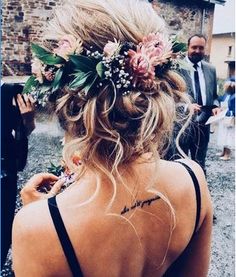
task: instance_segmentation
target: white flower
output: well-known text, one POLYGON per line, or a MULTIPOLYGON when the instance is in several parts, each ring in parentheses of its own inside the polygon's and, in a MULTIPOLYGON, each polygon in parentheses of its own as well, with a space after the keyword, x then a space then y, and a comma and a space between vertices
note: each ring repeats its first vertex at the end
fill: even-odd
POLYGON ((108 42, 104 47, 103 51, 105 56, 107 57, 111 57, 117 53, 119 52, 120 48, 120 42, 119 42, 115 39, 114 38, 114 42, 108 41, 108 42))
POLYGON ((76 54, 74 53, 78 54, 81 53, 82 49, 82 42, 74 37, 73 35, 66 35, 62 37, 58 44, 58 48, 54 49, 54 54, 56 54, 61 57, 65 59, 65 60, 69 60, 69 55, 76 54))
POLYGON ((31 65, 31 69, 33 76, 34 74, 36 78, 39 82, 41 85, 43 82, 43 78, 44 66, 42 62, 37 58, 35 57, 31 65))

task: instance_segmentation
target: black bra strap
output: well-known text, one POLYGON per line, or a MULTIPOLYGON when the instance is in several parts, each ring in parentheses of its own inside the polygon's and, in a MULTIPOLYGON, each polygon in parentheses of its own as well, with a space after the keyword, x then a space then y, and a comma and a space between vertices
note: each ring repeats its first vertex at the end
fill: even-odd
POLYGON ((57 204, 56 199, 56 195, 55 197, 49 198, 48 201, 48 205, 51 216, 58 236, 61 244, 68 263, 73 274, 73 276, 80 277, 84 276, 83 275, 78 261, 74 250, 62 219, 57 204))
POLYGON ((194 233, 195 233, 199 223, 200 218, 201 206, 201 195, 199 183, 196 177, 196 176, 190 167, 184 163, 179 161, 175 161, 181 164, 186 168, 190 175, 192 179, 194 186, 196 194, 196 205, 197 209, 196 216, 196 220, 195 224, 194 233))

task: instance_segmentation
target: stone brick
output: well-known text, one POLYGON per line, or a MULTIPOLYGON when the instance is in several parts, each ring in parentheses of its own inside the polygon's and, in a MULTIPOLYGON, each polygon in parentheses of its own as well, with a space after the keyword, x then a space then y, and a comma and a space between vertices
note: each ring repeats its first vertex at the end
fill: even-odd
POLYGON ((52 10, 52 7, 50 6, 45 6, 45 10, 52 10))

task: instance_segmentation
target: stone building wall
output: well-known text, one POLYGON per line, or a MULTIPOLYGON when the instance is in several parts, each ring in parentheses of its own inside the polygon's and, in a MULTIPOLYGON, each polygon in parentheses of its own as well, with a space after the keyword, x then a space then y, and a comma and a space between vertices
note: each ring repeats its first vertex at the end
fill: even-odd
MULTIPOLYGON (((42 31, 47 21, 50 17, 55 6, 59 5, 62 0, 4 0, 2 4, 2 76, 19 75, 26 75, 30 74, 30 62, 31 58, 30 45, 31 41, 40 42, 42 35, 42 31)), ((170 32, 178 34, 185 42, 189 36, 195 33, 204 33, 209 38, 209 42, 211 41, 211 37, 213 21, 214 5, 209 3, 200 1, 194 2, 195 1, 171 0, 167 1, 161 0, 154 0, 152 4, 154 8, 166 21, 170 28, 170 32)), ((210 42, 208 46, 210 50, 210 42)))
POLYGON ((1 45, 2 65, 2 74, 6 76, 15 74, 20 75, 30 74, 30 68, 31 52, 30 45, 32 41, 36 42, 40 42, 43 27, 52 13, 54 7, 59 4, 59 0, 4 0, 2 4, 2 41, 1 45))
POLYGON ((208 40, 207 51, 207 55, 209 55, 212 35, 213 22, 214 10, 214 4, 210 4, 205 2, 197 1, 169 0, 170 1, 160 0, 154 0, 153 3, 154 7, 159 14, 163 17, 169 26, 170 33, 176 34, 180 37, 185 41, 192 35, 197 33, 201 33, 205 35, 208 40))

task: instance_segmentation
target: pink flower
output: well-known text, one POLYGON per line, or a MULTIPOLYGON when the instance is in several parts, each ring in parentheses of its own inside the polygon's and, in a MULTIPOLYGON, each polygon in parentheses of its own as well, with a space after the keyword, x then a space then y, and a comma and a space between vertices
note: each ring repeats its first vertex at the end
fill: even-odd
POLYGON ((135 75, 139 77, 146 77, 146 78, 150 77, 150 78, 154 77, 155 72, 155 68, 152 66, 151 62, 150 57, 145 54, 140 48, 141 47, 137 47, 137 51, 131 50, 131 48, 128 52, 129 58, 130 56, 130 60, 129 62, 132 69, 135 75))
POLYGON ((34 58, 34 59, 31 65, 31 69, 33 76, 34 74, 36 78, 39 82, 41 85, 43 82, 43 78, 44 66, 41 61, 37 58, 34 58))
POLYGON ((152 85, 155 75, 155 66, 165 64, 171 56, 172 52, 172 44, 167 38, 160 34, 154 34, 152 33, 147 36, 143 38, 142 42, 140 42, 138 46, 136 51, 130 49, 128 52, 129 58, 130 56, 129 64, 134 74, 134 85, 138 82, 144 82, 149 85, 152 85))
POLYGON ((140 48, 141 46, 141 51, 145 53, 151 60, 151 64, 154 66, 160 65, 167 62, 169 57, 171 57, 172 51, 172 44, 170 40, 162 34, 158 33, 156 34, 152 33, 145 37, 144 37, 142 41, 139 45, 140 48))
POLYGON ((104 47, 103 51, 105 56, 110 57, 111 57, 115 54, 118 53, 118 52, 120 48, 120 44, 115 38, 115 41, 113 42, 109 41, 104 47))
POLYGON ((81 41, 76 39, 74 36, 70 35, 66 35, 59 41, 58 46, 58 48, 54 49, 54 53, 60 56, 66 60, 68 60, 70 55, 77 53, 80 53, 82 50, 82 45, 81 41))

